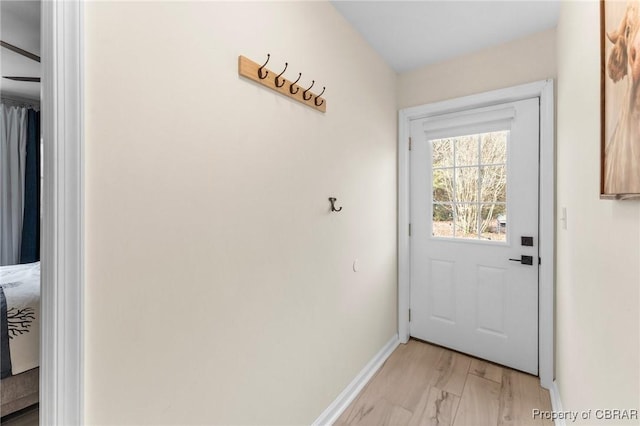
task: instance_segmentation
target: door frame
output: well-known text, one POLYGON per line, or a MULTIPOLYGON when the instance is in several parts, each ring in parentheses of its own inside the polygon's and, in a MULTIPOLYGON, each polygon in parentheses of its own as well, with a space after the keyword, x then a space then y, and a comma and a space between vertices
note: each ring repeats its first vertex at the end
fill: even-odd
POLYGON ((538 322, 539 337, 538 354, 540 385, 548 390, 552 386, 554 377, 554 302, 555 256, 554 251, 555 235, 555 152, 554 107, 554 83, 552 78, 535 82, 439 102, 401 109, 399 113, 398 164, 398 335, 401 343, 406 343, 410 337, 409 320, 410 296, 410 240, 409 233, 410 211, 410 167, 409 144, 411 121, 437 115, 538 97, 540 101, 540 128, 539 213, 539 250, 541 261, 539 268, 539 301, 538 322))
POLYGON ((41 104, 41 136, 43 140, 43 198, 41 256, 41 302, 40 373, 40 425, 74 425, 83 424, 84 340, 84 188, 83 61, 83 2, 78 0, 41 1, 41 45, 42 67, 41 104))

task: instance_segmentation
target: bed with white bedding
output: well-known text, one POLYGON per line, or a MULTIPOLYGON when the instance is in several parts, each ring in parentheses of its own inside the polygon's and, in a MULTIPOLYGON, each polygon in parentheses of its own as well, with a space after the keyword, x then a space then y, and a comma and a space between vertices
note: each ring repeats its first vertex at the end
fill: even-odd
POLYGON ((1 402, 0 415, 3 416, 37 402, 38 385, 39 348, 40 330, 40 262, 0 267, 0 374, 1 402))

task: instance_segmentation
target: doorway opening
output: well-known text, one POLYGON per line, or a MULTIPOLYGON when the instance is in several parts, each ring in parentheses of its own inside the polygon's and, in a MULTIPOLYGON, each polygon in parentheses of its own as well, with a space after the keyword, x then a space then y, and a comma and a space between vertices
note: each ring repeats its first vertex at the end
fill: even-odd
POLYGON ((41 2, 37 0, 0 2, 0 65, 0 253, 0 354, 1 368, 0 395, 2 423, 9 425, 17 421, 27 424, 38 425, 41 310, 41 278, 40 251, 42 210, 41 205, 42 172, 41 105, 41 2))
POLYGON ((538 187, 539 113, 538 97, 524 100, 419 119, 411 121, 410 183, 410 282, 411 336, 536 375, 538 371, 538 187), (533 260, 528 263, 510 261, 518 256, 533 260))
MULTIPOLYGON (((522 245, 521 237, 532 237, 512 228, 510 222, 511 211, 509 185, 517 189, 521 185, 507 181, 506 213, 504 217, 492 216, 484 230, 494 226, 494 233, 506 231, 506 238, 518 243, 523 252, 510 254, 508 258, 515 258, 521 262, 513 262, 513 267, 537 269, 539 274, 537 318, 538 333, 537 342, 538 373, 542 387, 549 388, 553 381, 553 330, 554 244, 554 140, 553 80, 545 80, 519 86, 401 110, 399 114, 399 147, 398 240, 399 244, 398 277, 399 284, 398 301, 398 331, 401 342, 407 342, 413 330, 412 293, 412 240, 415 230, 411 221, 413 207, 411 193, 413 151, 416 144, 412 137, 412 126, 423 119, 457 115, 457 128, 472 127, 478 124, 477 115, 464 118, 463 111, 477 110, 490 114, 494 111, 503 116, 492 121, 511 120, 497 105, 515 103, 529 99, 539 99, 539 151, 536 157, 539 161, 539 173, 534 179, 540 194, 539 206, 535 209, 538 216, 537 222, 539 231, 537 249, 540 264, 538 268, 533 268, 533 253, 525 253, 529 248, 522 245), (516 255, 532 257, 532 265, 522 264, 522 258, 516 255)), ((452 226, 456 226, 453 217, 460 212, 453 211, 454 205, 465 200, 449 199, 433 199, 432 187, 425 190, 429 196, 424 208, 428 232, 433 233, 434 209, 439 209, 436 219, 447 218, 442 205, 450 206, 452 226)), ((506 130, 508 128, 487 128, 455 134, 447 134, 448 123, 443 120, 432 120, 436 123, 425 129, 431 133, 428 140, 433 140, 506 130)), ((484 214, 480 211, 476 224, 475 238, 463 240, 465 245, 494 246, 507 245, 498 241, 483 240, 481 220, 484 214)), ((425 172, 424 181, 430 182, 434 179, 433 172, 439 168, 431 166, 425 172)), ((437 271, 446 277, 447 265, 435 263, 437 271)), ((466 203, 481 206, 486 203, 481 199, 475 199, 466 203)), ((495 271, 489 269, 481 271, 487 277, 491 277, 495 271)), ((486 324, 496 323, 497 318, 485 317, 486 324)), ((444 300, 448 300, 444 288, 439 294, 444 300)), ((475 169, 491 165, 478 162, 475 169)), ((484 219, 489 219, 490 215, 485 210, 484 219)), ((486 282, 495 282, 494 278, 487 278, 486 282)), ((501 202, 497 197, 496 206, 501 202)), ((486 118, 485 123, 493 120, 486 118)), ((445 167, 439 169, 444 173, 445 167)), ((453 173, 451 168, 446 172, 453 173)))

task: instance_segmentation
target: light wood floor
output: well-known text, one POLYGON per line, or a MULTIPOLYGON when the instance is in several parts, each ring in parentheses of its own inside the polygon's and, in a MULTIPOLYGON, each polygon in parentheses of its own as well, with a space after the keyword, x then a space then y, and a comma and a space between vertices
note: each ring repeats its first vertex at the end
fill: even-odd
POLYGON ((539 378, 530 375, 474 358, 437 346, 411 339, 406 345, 400 345, 334 425, 378 425, 499 426, 553 425, 550 420, 533 419, 532 412, 534 408, 551 411, 549 392, 539 387, 539 378))

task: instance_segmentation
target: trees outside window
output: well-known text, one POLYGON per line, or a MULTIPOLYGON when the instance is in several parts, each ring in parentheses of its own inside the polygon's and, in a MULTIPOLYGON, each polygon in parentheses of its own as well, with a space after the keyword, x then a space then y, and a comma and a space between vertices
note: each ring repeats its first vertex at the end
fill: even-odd
POLYGON ((433 235, 439 237, 469 238, 474 239, 506 240, 506 231, 507 145, 509 130, 432 140, 433 192, 433 235))

